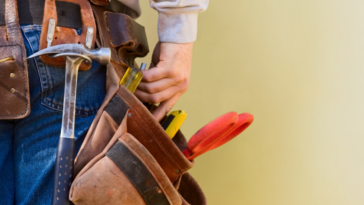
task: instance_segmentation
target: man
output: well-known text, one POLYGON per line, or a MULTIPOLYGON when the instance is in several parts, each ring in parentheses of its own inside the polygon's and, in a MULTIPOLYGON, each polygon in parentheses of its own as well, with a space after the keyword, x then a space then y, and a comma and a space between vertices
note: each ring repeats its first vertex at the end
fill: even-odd
MULTIPOLYGON (((21 204, 25 205, 38 204, 50 204, 52 199, 53 179, 56 153, 62 118, 64 75, 64 68, 59 68, 46 65, 38 58, 28 60, 28 65, 31 107, 31 114, 26 118, 19 120, 0 120, 0 204, 4 205, 21 204)), ((153 63, 151 68, 144 72, 144 77, 135 94, 141 101, 151 103, 160 103, 159 108, 155 111, 154 115, 158 121, 170 110, 179 98, 187 89, 190 77, 192 51, 193 43, 196 39, 197 27, 197 14, 207 8, 208 0, 164 0, 162 1, 150 1, 151 7, 159 11, 159 21, 158 25, 159 41, 153 53, 153 63)), ((89 71, 79 73, 76 108, 76 117, 75 136, 77 148, 79 148, 88 129, 92 122, 95 115, 103 100, 105 93, 105 81, 106 75, 105 68, 95 62, 89 71)), ((44 0, 18 0, 19 14, 19 20, 26 50, 28 56, 38 51, 41 26, 36 20, 43 12, 44 0)), ((141 14, 138 0, 120 0, 118 4, 115 0, 111 6, 114 10, 123 9, 128 9, 137 16, 141 14)), ((4 16, 0 8, 0 16, 4 16)), ((1 95, 0 100, 6 100, 1 95)))

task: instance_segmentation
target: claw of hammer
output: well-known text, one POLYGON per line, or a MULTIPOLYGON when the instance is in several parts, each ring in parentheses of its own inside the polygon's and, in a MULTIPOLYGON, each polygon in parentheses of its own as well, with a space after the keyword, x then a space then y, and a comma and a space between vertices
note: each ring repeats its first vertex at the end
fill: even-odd
POLYGON ((61 44, 63 45, 58 45, 46 48, 28 57, 28 59, 43 55, 55 54, 74 53, 74 54, 86 56, 90 58, 99 62, 104 65, 108 64, 110 62, 111 54, 111 50, 108 48, 100 48, 92 50, 91 50, 80 44, 61 44))

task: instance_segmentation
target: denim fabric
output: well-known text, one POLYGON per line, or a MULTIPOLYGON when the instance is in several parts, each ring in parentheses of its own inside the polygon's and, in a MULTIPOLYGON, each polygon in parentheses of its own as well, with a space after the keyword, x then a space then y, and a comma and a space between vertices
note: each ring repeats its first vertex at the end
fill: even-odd
MULTIPOLYGON (((60 68, 48 66, 41 62, 39 58, 28 60, 31 106, 31 112, 30 116, 22 120, 0 121, 0 204, 5 205, 20 204, 25 205, 44 204, 46 205, 51 204, 53 188, 54 169, 56 154, 61 127, 64 83, 64 68, 60 68)), ((76 114, 75 135, 77 152, 82 143, 85 135, 95 116, 97 110, 100 106, 104 98, 106 90, 105 86, 106 76, 106 68, 94 62, 92 68, 88 71, 79 71, 76 105, 76 114)), ((33 25, 28 26, 22 26, 22 30, 24 41, 28 56, 38 51, 39 39, 41 30, 41 26, 33 25)))

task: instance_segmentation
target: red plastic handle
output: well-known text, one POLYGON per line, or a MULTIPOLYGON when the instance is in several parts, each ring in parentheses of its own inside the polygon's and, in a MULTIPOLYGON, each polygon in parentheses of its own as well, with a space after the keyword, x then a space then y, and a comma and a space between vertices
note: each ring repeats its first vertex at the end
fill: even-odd
POLYGON ((253 121, 254 117, 248 113, 244 113, 239 115, 235 112, 231 112, 221 116, 213 121, 207 124, 194 135, 192 137, 188 143, 188 148, 182 152, 190 161, 197 157, 206 152, 214 149, 226 143, 234 138, 246 129, 253 121))

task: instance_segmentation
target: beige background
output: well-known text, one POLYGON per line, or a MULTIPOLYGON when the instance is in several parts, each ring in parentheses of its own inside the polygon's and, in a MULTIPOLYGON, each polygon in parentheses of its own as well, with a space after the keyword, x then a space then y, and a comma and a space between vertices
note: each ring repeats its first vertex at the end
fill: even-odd
MULTIPOLYGON (((192 75, 189 90, 180 100, 174 109, 183 109, 189 114, 182 128, 187 137, 191 137, 202 126, 213 119, 229 111, 254 113, 255 121, 250 128, 230 143, 198 158, 195 166, 191 171, 204 190, 210 205, 240 204, 249 205, 364 205, 364 125, 364 4, 364 0, 245 0, 211 0, 209 8, 206 12, 200 15, 198 40, 195 44, 192 75)), ((137 21, 146 26, 151 48, 157 41, 157 13, 149 7, 147 0, 142 1, 143 16, 137 21)), ((150 55, 142 61, 150 63, 150 55)))

